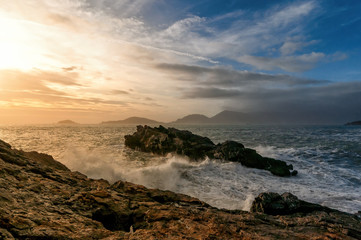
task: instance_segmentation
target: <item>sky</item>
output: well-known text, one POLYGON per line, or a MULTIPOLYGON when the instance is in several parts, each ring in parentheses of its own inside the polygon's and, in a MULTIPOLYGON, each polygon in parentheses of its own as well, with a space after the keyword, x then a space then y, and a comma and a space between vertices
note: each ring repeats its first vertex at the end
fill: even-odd
POLYGON ((98 123, 102 121, 118 120, 133 116, 145 117, 161 121, 171 121, 193 113, 212 116, 223 110, 265 114, 277 114, 286 120, 313 123, 342 123, 361 119, 361 1, 314 0, 279 1, 257 0, 90 0, 0 0, 0 124, 45 124, 67 119, 82 123, 98 123))

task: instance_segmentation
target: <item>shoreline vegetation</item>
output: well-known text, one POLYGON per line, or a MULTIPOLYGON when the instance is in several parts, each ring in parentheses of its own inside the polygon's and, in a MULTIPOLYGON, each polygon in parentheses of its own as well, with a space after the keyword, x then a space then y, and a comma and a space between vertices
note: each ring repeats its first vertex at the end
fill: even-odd
POLYGON ((49 155, 35 152, 26 152, 14 149, 7 143, 0 140, 0 239, 185 239, 287 239, 361 239, 360 213, 350 214, 300 200, 292 194, 262 193, 253 201, 251 212, 236 210, 217 209, 195 198, 181 194, 155 189, 148 189, 143 186, 121 181, 112 184, 102 179, 91 179, 78 172, 73 172, 49 155))

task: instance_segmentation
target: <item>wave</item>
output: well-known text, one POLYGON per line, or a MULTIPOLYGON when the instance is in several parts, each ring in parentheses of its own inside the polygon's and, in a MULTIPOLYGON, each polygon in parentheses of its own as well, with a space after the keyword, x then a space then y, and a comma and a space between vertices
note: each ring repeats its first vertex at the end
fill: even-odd
POLYGON ((30 128, 18 127, 20 128, 1 129, 2 138, 18 148, 41 151, 52 155, 71 169, 81 172, 92 178, 102 178, 112 182, 119 180, 125 180, 144 185, 148 187, 174 191, 196 197, 218 208, 249 210, 252 201, 260 192, 271 191, 280 193, 290 192, 305 200, 352 213, 361 209, 360 195, 361 177, 359 173, 361 169, 361 154, 357 137, 361 132, 355 132, 349 129, 344 134, 343 129, 331 128, 325 132, 323 128, 301 129, 297 128, 291 129, 254 128, 246 130, 240 127, 235 129, 225 128, 200 128, 203 136, 207 134, 213 139, 223 141, 228 139, 237 140, 252 148, 256 149, 261 155, 287 161, 293 165, 299 172, 298 176, 290 178, 278 178, 265 171, 243 167, 241 164, 217 161, 208 159, 198 163, 191 162, 184 158, 176 156, 160 157, 131 150, 124 147, 124 135, 133 132, 134 128, 79 127, 75 129, 59 128, 30 128))

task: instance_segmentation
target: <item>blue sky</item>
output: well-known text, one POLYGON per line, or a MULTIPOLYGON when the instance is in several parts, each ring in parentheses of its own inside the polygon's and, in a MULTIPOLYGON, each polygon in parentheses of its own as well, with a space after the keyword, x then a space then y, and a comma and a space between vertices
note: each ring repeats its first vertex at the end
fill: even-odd
POLYGON ((0 49, 3 53, 0 59, 0 111, 4 122, 21 122, 28 114, 42 116, 44 123, 70 117, 81 122, 94 122, 122 119, 136 115, 164 121, 170 121, 188 114, 199 113, 211 116, 223 110, 271 114, 278 114, 290 120, 298 119, 302 122, 315 123, 339 123, 361 118, 361 36, 361 2, 354 0, 343 1, 329 0, 266 1, 256 0, 227 1, 223 0, 180 1, 150 0, 77 0, 69 1, 43 0, 14 1, 0 0, 0 24, 3 30, 0 36, 0 49))
MULTIPOLYGON (((258 38, 249 51, 239 46, 235 50, 238 55, 251 55, 255 57, 263 57, 270 63, 264 64, 258 59, 245 59, 236 61, 230 56, 217 56, 217 52, 213 54, 207 54, 205 49, 204 55, 210 55, 211 59, 225 65, 230 65, 236 69, 267 72, 271 74, 282 73, 316 79, 339 81, 359 80, 361 75, 359 58, 361 51, 360 44, 361 16, 360 18, 361 5, 360 1, 337 1, 333 0, 325 1, 266 1, 262 0, 252 1, 247 0, 239 1, 210 0, 196 1, 173 1, 149 1, 136 11, 123 12, 124 4, 114 4, 115 1, 104 1, 99 5, 99 0, 89 6, 110 6, 107 9, 108 13, 116 17, 135 17, 141 19, 151 28, 158 30, 168 28, 169 24, 188 19, 188 31, 199 38, 203 37, 211 41, 228 41, 222 38, 222 34, 230 37, 229 42, 236 44, 244 38, 249 38, 238 44, 247 47, 247 40, 252 42, 252 38, 258 38), (285 62, 281 60, 287 56, 287 60, 293 60, 302 64, 309 60, 309 63, 299 69, 291 66, 277 67, 285 62), (304 61, 296 60, 303 55, 304 61), (272 60, 280 62, 272 64, 272 60)), ((185 49, 174 44, 168 48, 183 50, 185 49)))

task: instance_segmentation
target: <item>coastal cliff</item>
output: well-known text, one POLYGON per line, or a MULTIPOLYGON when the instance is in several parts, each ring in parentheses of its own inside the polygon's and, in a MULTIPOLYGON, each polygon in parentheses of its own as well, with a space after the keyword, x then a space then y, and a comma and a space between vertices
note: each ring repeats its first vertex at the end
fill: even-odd
POLYGON ((318 205, 305 202, 290 194, 263 193, 257 197, 252 206, 252 212, 232 211, 214 208, 195 198, 173 192, 147 188, 127 182, 120 181, 110 184, 104 180, 97 180, 91 179, 80 173, 70 171, 67 167, 53 159, 50 155, 33 152, 26 152, 14 149, 8 144, 0 140, 0 239, 361 239, 361 225, 360 218, 356 215, 341 212, 318 205))

